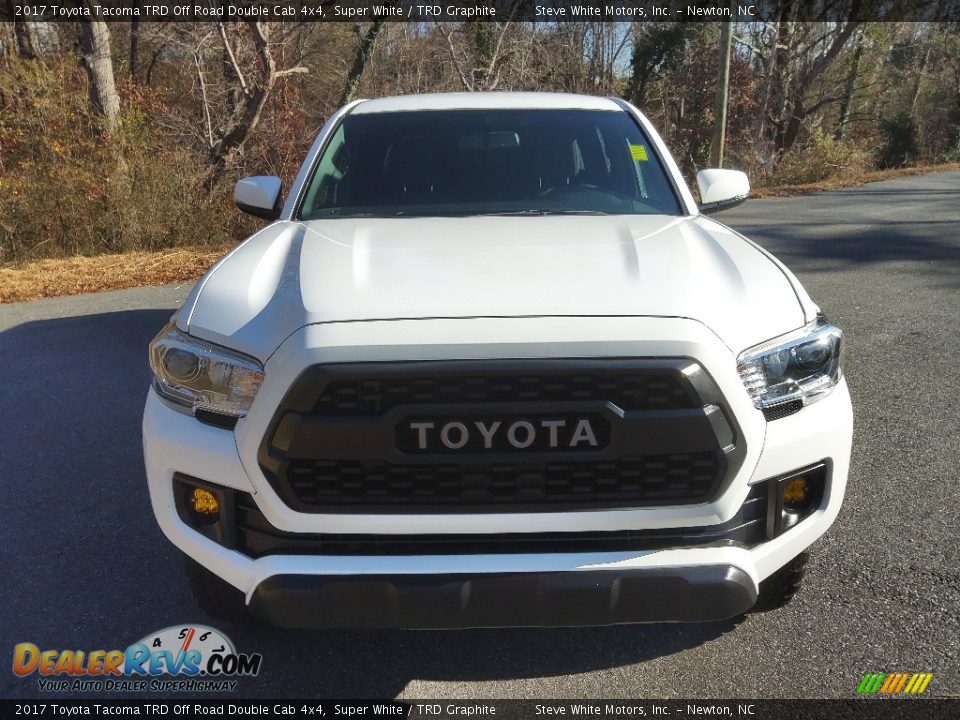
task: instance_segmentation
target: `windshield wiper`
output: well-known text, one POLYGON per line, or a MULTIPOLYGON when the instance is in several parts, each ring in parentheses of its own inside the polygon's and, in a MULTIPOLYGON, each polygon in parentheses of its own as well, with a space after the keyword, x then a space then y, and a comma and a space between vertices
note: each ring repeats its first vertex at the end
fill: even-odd
POLYGON ((487 213, 485 214, 500 216, 538 216, 561 215, 609 215, 606 212, 593 210, 550 209, 523 209, 523 210, 500 212, 487 213))
POLYGON ((405 217, 409 218, 426 217, 467 217, 490 216, 539 216, 562 215, 577 215, 602 216, 612 214, 606 212, 591 210, 552 209, 540 209, 532 208, 514 211, 493 212, 480 212, 470 211, 439 213, 416 213, 408 211, 382 212, 361 212, 333 213, 313 216, 307 219, 313 220, 359 218, 386 218, 405 217))
POLYGON ((362 218, 381 218, 404 217, 417 217, 404 211, 398 211, 389 213, 379 212, 359 212, 333 213, 313 216, 308 219, 312 220, 333 219, 362 218))

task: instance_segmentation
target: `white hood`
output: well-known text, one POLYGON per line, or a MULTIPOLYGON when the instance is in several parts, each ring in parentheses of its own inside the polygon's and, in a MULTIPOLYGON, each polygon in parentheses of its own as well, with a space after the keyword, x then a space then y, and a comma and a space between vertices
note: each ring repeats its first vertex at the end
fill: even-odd
POLYGON ((265 359, 298 328, 315 323, 402 319, 545 316, 654 316, 691 318, 705 324, 735 352, 803 325, 805 317, 796 291, 780 266, 748 242, 720 224, 701 217, 627 216, 468 217, 462 218, 346 219, 275 223, 240 245, 199 283, 178 321, 192 333, 265 359))

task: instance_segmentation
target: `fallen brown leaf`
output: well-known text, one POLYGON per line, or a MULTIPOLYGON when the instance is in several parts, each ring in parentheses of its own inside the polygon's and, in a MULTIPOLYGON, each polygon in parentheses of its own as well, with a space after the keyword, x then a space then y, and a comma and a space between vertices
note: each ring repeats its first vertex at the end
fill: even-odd
POLYGON ((184 248, 173 251, 135 252, 90 257, 82 256, 58 259, 46 259, 0 268, 0 303, 19 302, 41 298, 143 286, 195 281, 232 246, 225 246, 220 248, 184 248))

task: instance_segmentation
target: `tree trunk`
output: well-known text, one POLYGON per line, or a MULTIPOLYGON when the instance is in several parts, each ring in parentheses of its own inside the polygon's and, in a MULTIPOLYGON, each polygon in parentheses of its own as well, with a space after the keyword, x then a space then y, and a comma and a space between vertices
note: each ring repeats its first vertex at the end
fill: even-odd
POLYGON ((104 21, 90 21, 81 23, 83 56, 84 65, 88 74, 91 106, 102 116, 106 130, 111 133, 116 128, 120 105, 115 83, 111 55, 109 26, 104 21))
MULTIPOLYGON (((222 176, 231 155, 241 149, 259 122, 264 109, 278 79, 296 73, 305 73, 308 69, 301 66, 279 70, 270 50, 268 38, 270 31, 270 23, 255 21, 250 23, 244 23, 251 31, 257 57, 262 69, 262 76, 258 84, 248 83, 249 91, 244 94, 240 103, 224 127, 218 132, 219 138, 214 141, 210 149, 212 165, 208 178, 208 187, 213 187, 222 176)), ((222 38, 226 44, 228 39, 224 31, 222 38)))
POLYGON ((11 57, 15 54, 16 40, 13 22, 0 22, 0 43, 2 43, 4 57, 11 57))
MULTIPOLYGON (((38 51, 38 40, 36 27, 34 23, 27 21, 19 20, 15 20, 13 24, 17 47, 17 51, 20 57, 26 59, 33 59, 37 57, 38 51)), ((9 4, 11 15, 13 14, 13 4, 11 1, 9 4)))
MULTIPOLYGON (((133 19, 130 26, 129 66, 129 71, 132 81, 136 83, 136 74, 139 64, 139 49, 140 19, 133 19)), ((138 1, 137 6, 140 6, 138 1)))
POLYGON ((777 112, 766 119, 770 122, 770 138, 774 151, 773 160, 777 163, 796 141, 803 122, 809 111, 807 101, 808 92, 815 82, 831 64, 852 34, 860 28, 862 21, 851 20, 843 24, 838 24, 830 28, 831 37, 829 46, 814 59, 804 60, 803 46, 810 36, 796 32, 797 23, 790 23, 791 27, 783 31, 783 22, 778 28, 778 46, 787 49, 783 56, 782 70, 778 73, 779 85, 777 91, 777 112))
POLYGON ((863 52, 864 36, 862 30, 857 37, 853 58, 851 64, 851 69, 847 79, 839 113, 838 125, 834 137, 838 140, 843 140, 850 117, 853 98, 863 52))
POLYGON ((786 148, 785 138, 788 124, 793 116, 795 108, 792 101, 795 92, 793 88, 796 59, 795 54, 795 40, 796 30, 794 22, 781 22, 778 27, 777 40, 778 49, 784 51, 786 62, 782 63, 778 75, 778 83, 776 87, 777 109, 773 123, 773 143, 776 159, 779 160, 786 148))
POLYGON ((775 90, 781 63, 781 49, 778 41, 781 35, 782 18, 779 18, 771 23, 771 37, 767 57, 759 56, 760 63, 763 68, 764 89, 757 114, 754 132, 755 137, 766 140, 768 133, 768 123, 771 119, 772 114, 770 109, 775 97, 775 90))
MULTIPOLYGON (((346 105, 352 100, 356 91, 373 48, 376 39, 384 24, 384 20, 376 20, 361 37, 353 63, 346 79, 340 99, 340 106, 346 105)), ((359 37, 360 29, 358 24, 356 28, 359 37)))
POLYGON ((928 64, 932 48, 928 46, 926 51, 920 63, 913 92, 911 106, 911 116, 916 119, 916 112, 922 86, 922 80, 928 64))
POLYGON ((806 117, 805 100, 805 93, 798 93, 795 97, 792 103, 792 114, 786 122, 784 130, 779 139, 778 146, 778 150, 781 155, 791 148, 795 143, 802 125, 802 121, 806 117))
POLYGON ((495 59, 495 28, 493 23, 472 21, 465 24, 471 37, 475 66, 472 70, 471 80, 474 89, 481 90, 489 89, 490 77, 490 72, 495 59))

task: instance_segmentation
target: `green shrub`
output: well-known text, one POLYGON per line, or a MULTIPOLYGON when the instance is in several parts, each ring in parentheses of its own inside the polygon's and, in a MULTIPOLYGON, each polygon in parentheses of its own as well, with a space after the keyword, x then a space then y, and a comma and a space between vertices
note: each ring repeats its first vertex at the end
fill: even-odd
POLYGON ((884 140, 884 144, 878 156, 878 167, 887 168, 901 167, 916 161, 919 154, 917 143, 917 128, 915 120, 910 113, 905 111, 881 122, 881 130, 884 140))
POLYGON ((818 128, 803 146, 795 146, 785 154, 765 184, 770 185, 788 185, 812 183, 832 179, 846 179, 858 176, 872 167, 873 159, 870 152, 856 143, 838 140, 818 128))

